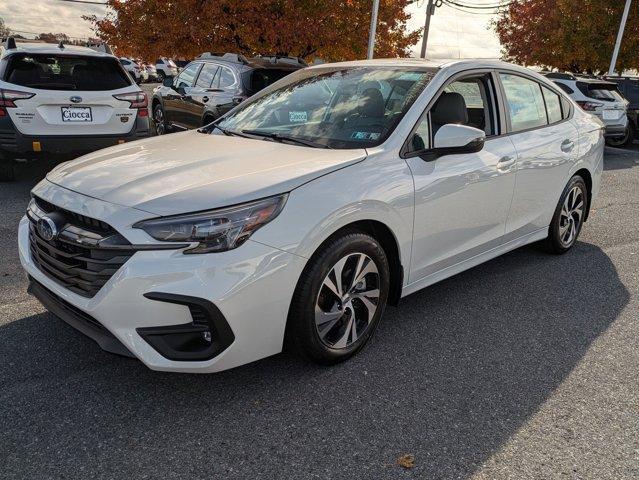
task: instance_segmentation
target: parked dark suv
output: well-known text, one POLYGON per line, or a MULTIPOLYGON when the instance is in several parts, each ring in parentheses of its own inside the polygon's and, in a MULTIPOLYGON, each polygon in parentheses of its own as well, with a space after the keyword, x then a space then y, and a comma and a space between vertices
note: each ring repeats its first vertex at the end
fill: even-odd
POLYGON ((222 55, 205 53, 187 65, 175 78, 166 78, 162 86, 154 92, 152 103, 153 119, 158 136, 179 129, 193 129, 208 124, 226 113, 245 99, 278 80, 295 71, 308 66, 302 59, 288 57, 259 57, 248 59, 241 55, 227 53, 222 55))
POLYGON ((625 137, 619 139, 618 146, 628 145, 632 144, 635 139, 639 139, 639 77, 629 77, 607 76, 605 80, 617 83, 620 93, 628 100, 629 104, 627 108, 628 124, 628 130, 625 137))

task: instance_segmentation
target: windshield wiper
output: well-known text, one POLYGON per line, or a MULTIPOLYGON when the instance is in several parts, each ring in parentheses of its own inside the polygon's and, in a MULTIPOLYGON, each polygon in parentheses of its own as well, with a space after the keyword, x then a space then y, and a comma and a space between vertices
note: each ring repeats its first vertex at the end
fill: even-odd
POLYGON ((212 124, 205 127, 201 127, 203 128, 198 129, 198 132, 203 133, 210 133, 213 129, 217 129, 227 136, 238 136, 244 138, 252 138, 248 135, 245 135, 239 132, 226 129, 216 124, 212 124))
POLYGON ((289 136, 282 134, 278 132, 269 132, 258 130, 242 130, 242 134, 243 133, 250 135, 259 136, 271 139, 278 142, 286 141, 309 147, 318 148, 330 149, 331 147, 325 144, 320 143, 312 141, 289 136))

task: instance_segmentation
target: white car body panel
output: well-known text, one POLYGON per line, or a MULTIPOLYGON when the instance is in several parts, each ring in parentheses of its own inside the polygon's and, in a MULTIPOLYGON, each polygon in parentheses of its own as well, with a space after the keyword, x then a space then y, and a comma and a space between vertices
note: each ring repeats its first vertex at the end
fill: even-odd
MULTIPOLYGON (((281 352, 290 301, 302 271, 319 246, 336 231, 357 221, 375 221, 389 230, 396 241, 404 274, 400 294, 406 295, 515 248, 547 237, 547 227, 562 189, 574 173, 585 168, 591 177, 593 198, 598 193, 603 162, 603 141, 601 124, 575 106, 571 119, 531 131, 488 138, 482 151, 472 154, 447 155, 428 162, 418 157, 404 159, 399 155, 402 145, 436 93, 453 74, 474 69, 498 68, 523 73, 552 86, 548 80, 523 68, 491 61, 457 61, 444 64, 384 143, 368 150, 325 150, 258 140, 187 132, 102 150, 58 167, 33 189, 34 195, 69 210, 106 222, 134 244, 150 245, 158 242, 132 224, 159 215, 184 213, 226 206, 289 191, 288 201, 277 218, 255 232, 243 246, 228 252, 185 256, 181 250, 139 251, 90 299, 72 293, 43 274, 30 257, 27 219, 21 221, 19 237, 20 259, 29 275, 59 296, 102 322, 134 355, 154 370, 213 373, 281 352), (182 306, 155 302, 142 298, 149 290, 196 296, 212 301, 223 313, 235 335, 235 341, 221 354, 205 362, 174 362, 161 356, 138 335, 136 328, 189 322, 188 310, 182 306), (561 149, 566 138, 574 143, 568 152, 561 149)), ((349 62, 344 65, 434 66, 433 62, 400 60, 349 62)))

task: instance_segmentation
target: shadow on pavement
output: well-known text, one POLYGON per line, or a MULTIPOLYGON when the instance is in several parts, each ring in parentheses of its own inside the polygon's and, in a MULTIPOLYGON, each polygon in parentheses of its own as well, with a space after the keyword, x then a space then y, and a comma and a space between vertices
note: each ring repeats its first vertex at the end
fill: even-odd
POLYGON ((592 342, 615 320, 630 298, 609 258, 595 245, 579 243, 569 255, 549 256, 532 247, 523 248, 408 297, 396 308, 389 308, 373 343, 354 360, 332 368, 320 368, 284 354, 227 372, 211 375, 185 375, 151 372, 136 361, 103 353, 95 344, 47 313, 19 319, 0 328, 0 408, 3 433, 0 442, 5 472, 13 472, 20 478, 77 477, 82 466, 85 476, 119 478, 277 478, 465 478, 512 436, 555 390, 585 354, 592 342), (415 454, 416 468, 405 472, 394 463, 401 453, 415 454))

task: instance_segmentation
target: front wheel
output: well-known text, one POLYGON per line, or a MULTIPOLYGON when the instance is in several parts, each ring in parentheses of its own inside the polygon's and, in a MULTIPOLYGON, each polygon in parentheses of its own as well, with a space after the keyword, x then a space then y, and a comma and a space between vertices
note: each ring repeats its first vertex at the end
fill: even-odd
POLYGON ((287 340, 296 350, 317 363, 334 364, 350 358, 363 348, 375 331, 381 319, 388 299, 390 270, 384 250, 374 238, 364 233, 351 232, 333 240, 318 251, 309 262, 299 281, 292 301, 288 322, 287 340))
POLYGON ((562 193, 549 228, 549 234, 546 240, 546 248, 550 253, 559 254, 565 253, 573 247, 581 230, 587 210, 588 202, 588 189, 582 177, 578 175, 574 175, 570 180, 562 193))
POLYGON ((153 113, 153 122, 155 127, 156 135, 163 135, 168 133, 168 128, 162 106, 158 103, 155 107, 153 113))
POLYGON ((164 72, 160 70, 157 75, 160 83, 163 83, 166 76, 164 72))

